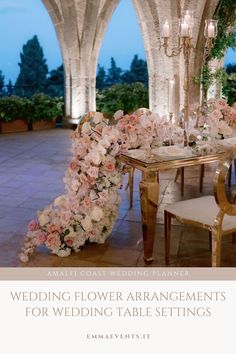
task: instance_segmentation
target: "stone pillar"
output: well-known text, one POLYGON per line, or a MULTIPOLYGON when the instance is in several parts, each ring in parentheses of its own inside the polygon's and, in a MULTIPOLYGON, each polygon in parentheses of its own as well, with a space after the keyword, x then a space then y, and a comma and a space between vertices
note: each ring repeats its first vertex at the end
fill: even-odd
POLYGON ((108 23, 119 1, 118 0, 42 0, 48 11, 54 24, 61 48, 65 73, 65 104, 66 120, 71 123, 77 124, 81 116, 87 112, 96 110, 96 78, 97 62, 100 46, 108 23))
MULTIPOLYGON (((208 91, 207 99, 213 98, 217 98, 218 99, 222 97, 222 85, 220 82, 216 81, 214 81, 214 82, 210 87, 208 91)), ((210 70, 214 73, 218 70, 224 67, 224 58, 219 60, 218 59, 214 59, 209 62, 209 66, 210 70)))

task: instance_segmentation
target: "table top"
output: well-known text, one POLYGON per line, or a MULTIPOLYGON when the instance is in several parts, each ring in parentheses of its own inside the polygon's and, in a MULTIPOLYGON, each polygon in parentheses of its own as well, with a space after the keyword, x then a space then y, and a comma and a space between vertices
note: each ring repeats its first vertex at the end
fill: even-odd
POLYGON ((184 167, 197 165, 215 162, 220 160, 224 155, 230 146, 225 146, 225 144, 215 144, 210 152, 198 151, 189 147, 180 148, 173 146, 169 146, 153 149, 149 151, 145 150, 137 149, 130 149, 127 153, 120 156, 120 161, 132 166, 133 167, 142 171, 156 171, 169 169, 174 168, 184 167))

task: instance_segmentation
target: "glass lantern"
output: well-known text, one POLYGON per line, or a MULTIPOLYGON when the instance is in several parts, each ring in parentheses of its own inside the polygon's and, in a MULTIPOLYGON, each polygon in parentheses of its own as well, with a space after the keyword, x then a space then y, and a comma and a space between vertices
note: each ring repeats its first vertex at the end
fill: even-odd
POLYGON ((204 34, 205 38, 210 39, 212 39, 216 37, 217 35, 217 25, 218 21, 216 20, 211 19, 207 19, 206 21, 205 19, 205 23, 204 34))
POLYGON ((182 16, 179 21, 179 36, 182 37, 187 37, 192 38, 193 33, 194 21, 194 12, 190 10, 184 10, 182 16))
POLYGON ((183 11, 182 19, 183 17, 184 21, 188 26, 188 27, 193 28, 194 26, 194 11, 190 10, 187 10, 183 11))
POLYGON ((166 19, 162 26, 161 35, 162 38, 169 38, 170 36, 170 25, 168 21, 166 19))

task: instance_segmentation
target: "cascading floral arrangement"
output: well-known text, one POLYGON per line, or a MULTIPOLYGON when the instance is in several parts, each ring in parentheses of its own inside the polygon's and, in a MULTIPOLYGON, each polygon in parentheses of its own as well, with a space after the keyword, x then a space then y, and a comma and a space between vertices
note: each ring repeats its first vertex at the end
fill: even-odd
POLYGON ((52 204, 46 207, 43 211, 39 211, 37 220, 32 220, 28 226, 28 232, 22 250, 19 257, 22 262, 27 262, 37 246, 44 245, 53 253, 61 257, 69 256, 72 251, 77 252, 86 241, 101 243, 110 235, 117 216, 120 199, 118 190, 121 186, 122 181, 123 165, 116 159, 121 153, 133 148, 152 144, 155 140, 158 132, 163 125, 159 116, 151 113, 141 114, 123 115, 123 111, 117 111, 114 116, 116 124, 108 125, 102 114, 97 112, 86 122, 71 134, 73 152, 74 156, 64 176, 65 193, 54 200, 52 204))

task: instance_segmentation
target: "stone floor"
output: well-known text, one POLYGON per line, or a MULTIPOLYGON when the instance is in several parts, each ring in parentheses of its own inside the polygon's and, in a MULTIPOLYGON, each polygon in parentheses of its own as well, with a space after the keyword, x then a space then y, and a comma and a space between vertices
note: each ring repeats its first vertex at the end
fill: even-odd
MULTIPOLYGON (((31 259, 29 263, 25 264, 20 263, 17 256, 22 244, 28 221, 35 217, 37 211, 50 203, 54 198, 62 193, 64 189, 62 178, 71 155, 70 149, 69 130, 58 129, 47 131, 0 135, 0 267, 43 267, 47 266, 60 267, 135 267, 144 266, 143 257, 141 218, 138 187, 141 174, 136 170, 134 192, 134 208, 129 210, 128 192, 120 190, 122 201, 118 218, 112 234, 103 245, 92 244, 86 244, 79 253, 66 258, 61 258, 50 254, 43 248, 38 249, 31 259)), ((175 221, 172 228, 171 255, 171 266, 196 267, 210 266, 211 260, 207 231, 189 227, 183 227, 175 221)), ((154 267, 165 266, 164 259, 163 212, 165 205, 181 199, 180 190, 180 184, 174 182, 175 171, 161 172, 161 190, 160 203, 156 221, 156 236, 154 248, 154 267)), ((199 167, 185 169, 185 199, 199 196, 198 183, 199 167)), ((236 245, 231 243, 231 236, 224 236, 222 250, 222 266, 229 267, 236 266, 236 245)), ((208 165, 204 181, 204 194, 212 193, 215 165, 208 165)))

